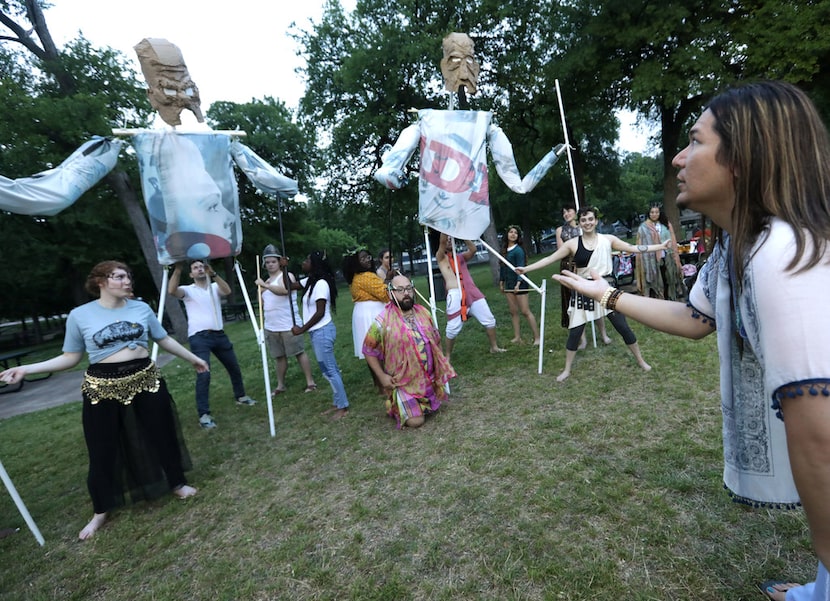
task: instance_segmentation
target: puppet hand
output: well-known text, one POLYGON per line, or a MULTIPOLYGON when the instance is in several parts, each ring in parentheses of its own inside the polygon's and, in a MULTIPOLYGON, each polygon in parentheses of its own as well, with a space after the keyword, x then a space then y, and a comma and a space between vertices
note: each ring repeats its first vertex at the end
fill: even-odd
POLYGON ((381 167, 375 174, 375 178, 388 188, 395 190, 400 189, 407 185, 409 181, 408 175, 401 169, 397 169, 391 168, 389 169, 381 167))

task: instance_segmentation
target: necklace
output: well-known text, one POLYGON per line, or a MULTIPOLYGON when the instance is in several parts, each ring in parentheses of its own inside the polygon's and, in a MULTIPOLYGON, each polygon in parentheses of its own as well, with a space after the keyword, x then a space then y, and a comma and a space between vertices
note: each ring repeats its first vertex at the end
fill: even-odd
POLYGON ((595 250, 598 239, 596 235, 590 238, 584 235, 582 237, 583 247, 587 250, 591 251, 595 250))

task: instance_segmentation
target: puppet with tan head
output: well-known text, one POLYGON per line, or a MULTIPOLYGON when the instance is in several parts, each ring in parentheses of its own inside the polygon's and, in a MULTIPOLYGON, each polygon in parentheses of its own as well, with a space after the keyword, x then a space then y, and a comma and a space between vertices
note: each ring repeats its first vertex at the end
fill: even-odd
POLYGON ((469 94, 475 94, 477 90, 477 83, 480 67, 474 56, 474 41, 465 33, 452 33, 443 39, 442 45, 443 49, 443 57, 440 64, 446 90, 453 92, 459 92, 459 88, 464 87, 469 94))
POLYGON ((166 39, 154 38, 145 38, 134 47, 138 57, 144 77, 149 87, 148 97, 151 104, 165 122, 173 127, 181 124, 180 115, 183 108, 192 111, 198 122, 205 122, 201 111, 199 90, 191 78, 180 49, 166 39))

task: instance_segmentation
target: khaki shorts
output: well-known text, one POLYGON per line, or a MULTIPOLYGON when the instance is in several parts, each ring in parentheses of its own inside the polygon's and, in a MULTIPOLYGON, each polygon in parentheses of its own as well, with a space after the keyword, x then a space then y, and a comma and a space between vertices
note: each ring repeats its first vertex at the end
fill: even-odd
POLYGON ((289 331, 275 332, 265 330, 265 339, 270 356, 275 359, 282 357, 287 357, 296 356, 304 352, 304 339, 302 335, 296 336, 289 331))

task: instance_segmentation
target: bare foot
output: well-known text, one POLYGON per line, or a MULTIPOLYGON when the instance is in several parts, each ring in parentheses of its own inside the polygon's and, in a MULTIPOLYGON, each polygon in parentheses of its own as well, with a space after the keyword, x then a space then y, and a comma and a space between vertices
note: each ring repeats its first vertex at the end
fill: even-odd
POLYGON ((186 485, 182 485, 172 491, 175 496, 181 499, 185 499, 193 496, 197 494, 198 490, 192 486, 186 485))
POLYGON ((102 513, 100 514, 96 513, 88 524, 79 532, 79 540, 86 540, 92 537, 106 521, 106 513, 102 513))
POLYGON ((522 339, 519 337, 518 337, 510 340, 510 343, 515 344, 520 344, 522 343, 522 339))
POLYGON ((533 346, 538 346, 540 345, 540 341, 541 340, 537 339, 533 341, 533 346))
POLYGON ((502 353, 506 352, 506 349, 498 347, 492 347, 490 350, 490 352, 494 354, 498 353, 502 353))
POLYGON ((652 367, 644 361, 640 361, 642 362, 638 362, 639 366, 645 371, 647 372, 651 371, 652 367))
POLYGON ((347 416, 348 412, 348 408, 343 408, 341 409, 337 409, 333 414, 331 419, 335 421, 339 420, 347 416))
POLYGON ((559 374, 556 379, 557 382, 562 382, 566 380, 569 376, 570 375, 570 371, 569 370, 565 370, 559 374))
POLYGON ((585 336, 583 335, 580 340, 577 351, 578 350, 584 350, 587 346, 587 341, 585 336))
POLYGON ((766 588, 762 588, 761 592, 774 601, 785 601, 786 595, 786 591, 803 585, 792 583, 784 583, 772 581, 768 581, 763 584, 766 588))
POLYGON ((610 345, 612 343, 612 339, 606 335, 603 339, 603 343, 606 345, 610 345))
POLYGON ((321 412, 320 415, 323 416, 328 415, 338 410, 336 406, 333 406, 321 412))

